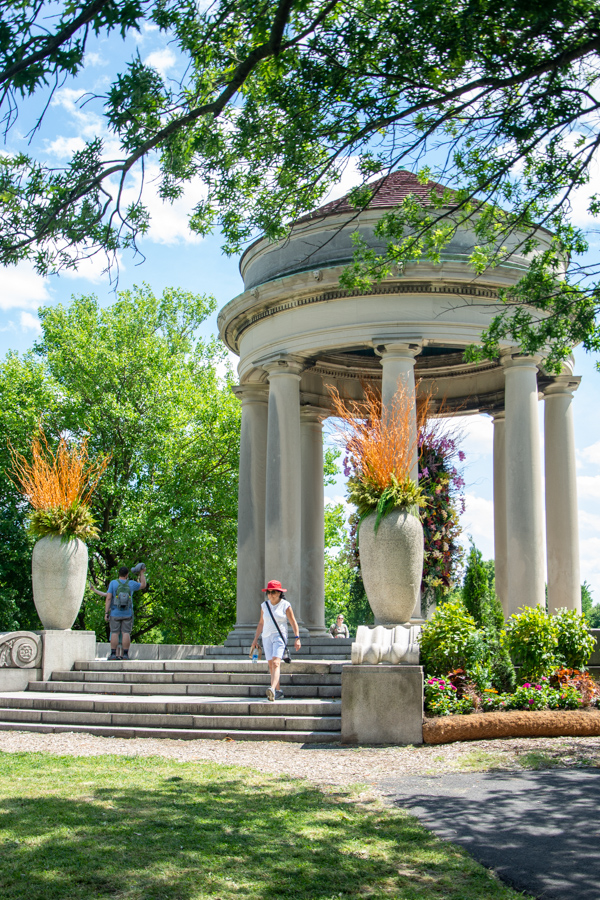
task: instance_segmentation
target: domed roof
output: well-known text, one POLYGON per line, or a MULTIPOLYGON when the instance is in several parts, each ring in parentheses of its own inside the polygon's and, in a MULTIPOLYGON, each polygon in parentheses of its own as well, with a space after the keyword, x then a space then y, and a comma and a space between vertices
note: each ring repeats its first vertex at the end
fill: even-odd
MULTIPOLYGON (((410 195, 414 195, 425 201, 429 200, 432 189, 442 194, 446 187, 434 181, 430 181, 425 184, 419 181, 415 175, 407 171, 399 170, 369 183, 367 186, 374 192, 367 208, 393 208, 399 205, 410 195)), ((357 207, 352 205, 349 201, 349 193, 324 205, 296 221, 302 222, 337 214, 358 211, 357 207)))

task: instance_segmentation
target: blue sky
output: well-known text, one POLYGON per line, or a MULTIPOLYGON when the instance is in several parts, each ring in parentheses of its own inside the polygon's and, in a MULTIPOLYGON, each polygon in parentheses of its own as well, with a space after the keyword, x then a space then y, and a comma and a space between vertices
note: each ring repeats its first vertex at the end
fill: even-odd
MULTIPOLYGON (((188 212, 202 196, 202 185, 196 182, 175 205, 161 204, 151 183, 157 170, 150 160, 146 181, 150 189, 145 199, 152 216, 151 232, 139 243, 146 260, 124 255, 119 260, 119 289, 146 282, 158 293, 167 285, 216 296, 219 308, 243 289, 236 258, 222 256, 218 235, 203 239, 190 235, 186 226, 188 212)), ((168 75, 176 74, 179 63, 174 53, 155 29, 145 29, 137 38, 122 42, 118 37, 97 41, 91 47, 90 63, 77 83, 67 83, 55 95, 42 128, 36 135, 31 148, 50 164, 61 165, 69 152, 82 145, 84 140, 103 133, 99 102, 80 105, 79 99, 87 92, 99 93, 107 87, 117 65, 137 49, 143 59, 168 75)), ((39 330, 37 310, 40 305, 69 303, 71 296, 95 293, 103 304, 112 303, 114 291, 104 270, 105 260, 99 256, 83 264, 78 272, 42 278, 26 263, 3 271, 0 287, 0 355, 10 350, 24 351, 32 345, 39 330)), ((600 395, 600 374, 595 369, 595 359, 577 349, 575 373, 583 376, 581 387, 575 396, 574 405, 578 474, 582 576, 592 585, 595 599, 600 601, 600 419, 597 412, 600 395)), ((467 508, 463 519, 464 533, 472 536, 487 558, 493 558, 492 452, 492 425, 489 417, 477 416, 463 419, 467 508)), ((36 113, 36 107, 25 108, 3 151, 27 150, 27 134, 36 113)), ((584 194, 574 197, 573 213, 576 223, 588 224, 584 194)), ((350 166, 333 196, 340 196, 353 184, 353 172, 350 166)), ((331 501, 344 499, 342 481, 326 491, 331 501)), ((205 323, 205 334, 216 333, 216 316, 205 323)), ((543 422, 543 409, 540 403, 540 427, 543 422)))

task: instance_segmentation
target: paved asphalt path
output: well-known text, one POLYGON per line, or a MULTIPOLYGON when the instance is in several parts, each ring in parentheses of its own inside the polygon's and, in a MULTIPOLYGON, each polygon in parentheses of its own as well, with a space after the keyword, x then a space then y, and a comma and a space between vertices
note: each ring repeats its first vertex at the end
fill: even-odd
POLYGON ((481 773, 444 775, 437 777, 403 777, 380 782, 380 787, 392 802, 416 815, 424 825, 441 837, 462 846, 478 861, 498 874, 503 880, 519 890, 545 900, 600 900, 600 769, 570 769, 516 773, 481 773))

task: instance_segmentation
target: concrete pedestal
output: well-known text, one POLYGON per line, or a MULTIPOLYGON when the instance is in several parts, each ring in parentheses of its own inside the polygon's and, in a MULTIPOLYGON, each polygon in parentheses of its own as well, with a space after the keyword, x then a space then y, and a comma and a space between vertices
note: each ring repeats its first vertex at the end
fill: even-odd
POLYGON ((423 744, 423 669, 419 666, 353 665, 344 667, 342 675, 342 743, 353 744, 423 744))
POLYGON ((45 630, 37 633, 41 635, 43 648, 42 663, 42 680, 49 679, 53 671, 66 671, 71 670, 75 662, 80 661, 94 660, 96 656, 96 636, 94 631, 45 630))

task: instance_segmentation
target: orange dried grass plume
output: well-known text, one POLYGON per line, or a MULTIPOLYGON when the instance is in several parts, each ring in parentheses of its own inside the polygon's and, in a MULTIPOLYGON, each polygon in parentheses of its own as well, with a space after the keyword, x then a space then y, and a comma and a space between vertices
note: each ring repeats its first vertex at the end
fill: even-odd
POLYGON ((78 445, 69 445, 65 439, 61 437, 57 450, 53 453, 48 444, 46 436, 40 426, 39 433, 32 441, 32 461, 30 462, 10 446, 13 468, 11 474, 20 491, 35 510, 68 509, 76 504, 87 505, 100 479, 106 470, 110 461, 110 456, 99 462, 89 463, 88 446, 88 437, 78 445))
POLYGON ((427 420, 430 406, 430 397, 426 398, 417 404, 417 413, 416 433, 414 427, 414 401, 404 385, 400 383, 391 408, 383 416, 380 396, 369 385, 365 389, 365 399, 359 402, 342 399, 336 388, 329 388, 332 399, 332 411, 336 421, 332 425, 345 444, 349 453, 354 459, 361 473, 361 479, 369 482, 382 491, 390 486, 392 474, 399 483, 405 482, 410 476, 415 452, 417 447, 419 435, 427 420))

